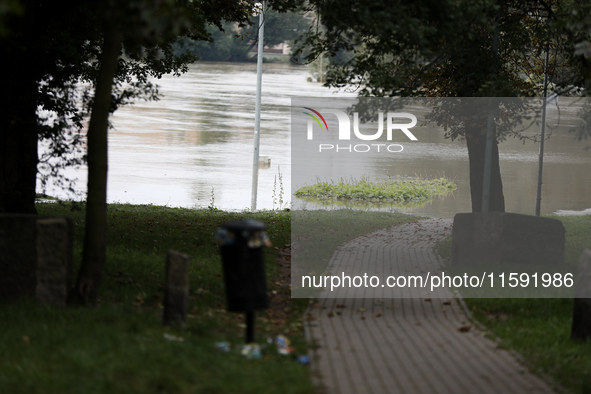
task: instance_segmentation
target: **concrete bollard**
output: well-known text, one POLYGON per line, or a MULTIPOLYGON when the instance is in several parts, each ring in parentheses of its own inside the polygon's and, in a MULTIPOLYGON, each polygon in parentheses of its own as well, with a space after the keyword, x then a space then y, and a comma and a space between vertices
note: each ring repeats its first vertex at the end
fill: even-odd
POLYGON ((559 266, 564 264, 565 236, 565 230, 563 225, 559 220, 512 213, 498 212, 488 213, 464 213, 456 214, 454 218, 453 230, 452 257, 451 265, 489 264, 493 265, 504 264, 523 264, 559 266))
POLYGON ((36 222, 38 217, 35 215, 4 214, 0 216, 0 301, 9 302, 24 298, 32 298, 35 296, 36 277, 36 250, 35 246, 36 238, 36 222))
POLYGON ((36 242, 37 256, 36 279, 36 298, 38 302, 50 305, 65 307, 68 291, 71 285, 71 279, 73 251, 73 239, 71 219, 63 217, 54 217, 50 218, 38 218, 36 227, 37 233, 36 242))
POLYGON ((571 333, 571 340, 585 341, 591 338, 591 251, 587 249, 582 253, 579 261, 578 274, 575 284, 575 293, 573 315, 573 321, 571 333))
POLYGON ((30 299, 34 298, 43 303, 61 306, 65 305, 65 296, 69 290, 72 270, 73 236, 73 226, 70 218, 14 214, 0 214, 0 302, 10 302, 22 299, 30 299))

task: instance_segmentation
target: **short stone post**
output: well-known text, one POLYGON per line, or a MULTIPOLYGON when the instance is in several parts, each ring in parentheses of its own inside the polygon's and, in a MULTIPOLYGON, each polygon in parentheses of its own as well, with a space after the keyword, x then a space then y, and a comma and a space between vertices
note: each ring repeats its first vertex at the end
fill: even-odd
POLYGON ((36 222, 39 216, 35 215, 0 214, 0 302, 12 302, 19 299, 35 297, 36 279, 36 222))
POLYGON ((68 291, 71 285, 71 281, 73 245, 73 239, 71 219, 63 217, 52 217, 48 218, 38 218, 36 226, 37 235, 36 240, 37 257, 36 278, 36 298, 40 303, 63 307, 65 307, 68 291))
POLYGON ((163 325, 184 324, 187 320, 187 315, 189 288, 188 272, 190 257, 185 254, 171 250, 167 252, 164 292, 164 302, 163 325))
POLYGON ((591 251, 587 249, 582 252, 579 262, 578 273, 575 283, 575 288, 573 317, 573 321, 571 333, 571 339, 583 341, 591 338, 591 251))
POLYGON ((0 214, 0 302, 11 302, 21 299, 30 299, 35 298, 42 303, 58 306, 65 306, 67 293, 70 287, 72 274, 73 234, 73 225, 70 218, 32 215, 10 214, 0 214))

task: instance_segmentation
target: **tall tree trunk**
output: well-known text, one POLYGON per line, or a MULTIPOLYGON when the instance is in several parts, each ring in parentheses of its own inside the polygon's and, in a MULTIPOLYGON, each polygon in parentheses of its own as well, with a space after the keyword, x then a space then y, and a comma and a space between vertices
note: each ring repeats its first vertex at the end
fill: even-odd
POLYGON ((75 289, 74 298, 78 303, 83 305, 96 303, 106 258, 107 220, 106 210, 108 159, 108 120, 110 112, 112 87, 121 48, 121 34, 109 25, 106 29, 102 50, 101 61, 96 84, 96 88, 88 132, 88 182, 84 246, 83 257, 75 289))
POLYGON ((35 81, 30 82, 19 80, 13 80, 9 71, 4 77, 0 85, 3 91, 0 103, 3 113, 0 117, 0 213, 27 213, 36 214, 35 201, 35 193, 38 158, 38 132, 36 112, 37 106, 37 85, 35 81))
MULTIPOLYGON (((466 130, 466 138, 469 158, 470 172, 470 181, 472 208, 472 212, 481 212, 482 202, 486 138, 486 125, 480 126, 474 126, 466 130)), ((499 159, 498 143, 495 136, 493 138, 491 174, 490 191, 489 212, 505 212, 505 207, 503 189, 500 170, 499 159)))

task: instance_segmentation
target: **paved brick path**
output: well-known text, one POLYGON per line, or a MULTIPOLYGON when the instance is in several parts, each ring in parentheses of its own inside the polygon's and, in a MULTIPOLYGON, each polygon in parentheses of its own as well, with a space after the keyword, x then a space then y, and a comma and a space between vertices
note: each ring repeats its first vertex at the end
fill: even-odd
MULTIPOLYGON (((485 338, 480 330, 472 326, 460 304, 448 289, 441 289, 436 293, 428 293, 424 290, 406 289, 406 294, 417 298, 387 298, 386 289, 380 288, 344 289, 340 292, 325 292, 319 303, 308 310, 306 333, 308 340, 318 346, 312 353, 312 369, 320 384, 325 387, 328 394, 365 393, 441 393, 447 394, 480 393, 553 393, 549 385, 528 371, 508 352, 497 348, 494 342, 485 338)), ((432 246, 451 232, 452 220, 428 219, 383 230, 358 238, 343 246, 334 254, 329 266, 332 275, 340 275, 344 270, 350 275, 384 271, 388 275, 423 275, 439 272, 442 266, 440 258, 433 253, 432 246)))

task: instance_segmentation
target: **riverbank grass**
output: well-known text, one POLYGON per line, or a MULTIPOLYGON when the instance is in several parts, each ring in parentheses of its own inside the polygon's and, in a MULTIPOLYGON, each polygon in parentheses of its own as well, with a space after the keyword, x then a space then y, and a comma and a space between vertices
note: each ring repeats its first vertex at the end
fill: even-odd
MULTIPOLYGON (((515 350, 522 355, 526 365, 536 372, 551 379, 572 392, 582 394, 591 392, 591 342, 574 342, 570 340, 573 306, 573 299, 483 299, 469 298, 464 300, 476 320, 488 328, 493 335, 499 339, 502 347, 515 350)), ((591 248, 591 215, 583 216, 555 217, 563 222, 566 229, 566 242, 565 261, 572 271, 576 272, 578 260, 582 251, 587 248, 591 248)), ((451 259, 451 237, 438 245, 438 251, 444 259, 451 259)))

